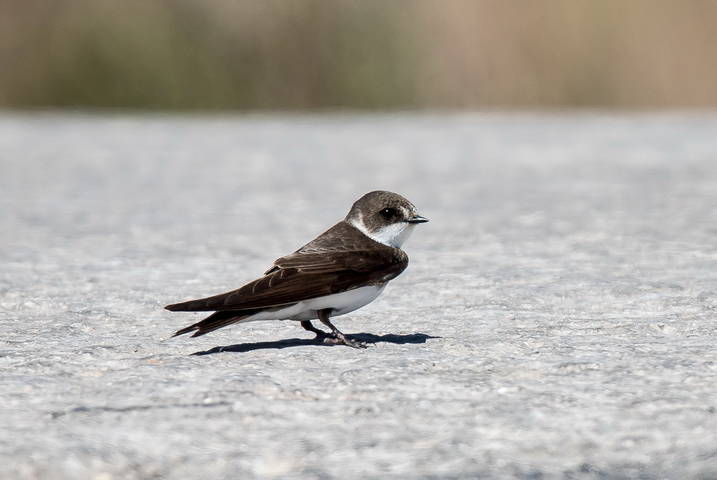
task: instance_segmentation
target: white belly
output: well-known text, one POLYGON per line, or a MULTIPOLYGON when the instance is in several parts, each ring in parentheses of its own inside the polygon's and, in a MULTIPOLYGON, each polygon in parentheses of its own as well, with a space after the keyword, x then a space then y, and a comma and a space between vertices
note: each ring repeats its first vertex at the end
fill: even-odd
POLYGON ((366 305, 378 297, 385 287, 385 284, 380 286, 370 286, 362 287, 339 293, 311 299, 300 302, 294 305, 283 308, 279 310, 260 312, 243 320, 243 322, 261 320, 310 320, 318 318, 317 311, 328 308, 333 310, 331 314, 332 317, 345 314, 353 311, 366 305))

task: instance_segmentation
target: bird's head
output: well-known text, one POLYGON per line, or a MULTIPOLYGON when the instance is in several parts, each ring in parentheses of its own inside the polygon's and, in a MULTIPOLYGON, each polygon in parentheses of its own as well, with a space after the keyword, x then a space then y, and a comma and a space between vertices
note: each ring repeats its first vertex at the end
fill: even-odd
POLYGON ((414 205, 405 198, 398 194, 386 191, 374 191, 364 195, 354 203, 345 220, 371 238, 376 241, 394 247, 399 248, 411 234, 416 224, 425 223, 428 219, 419 215, 414 205))

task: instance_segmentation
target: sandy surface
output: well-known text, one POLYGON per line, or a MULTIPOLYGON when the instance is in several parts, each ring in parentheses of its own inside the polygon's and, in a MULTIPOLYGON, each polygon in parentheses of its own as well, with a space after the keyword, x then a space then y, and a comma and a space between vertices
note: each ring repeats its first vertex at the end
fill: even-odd
POLYGON ((0 232, 0 477, 13 479, 258 478, 717 478, 717 116, 704 114, 644 115, 304 116, 176 117, 25 115, 0 115, 0 232), (232 289, 260 274, 277 257, 290 252, 341 218, 358 195, 377 188, 394 190, 409 197, 432 222, 420 226, 405 246, 412 262, 372 305, 336 320, 339 328, 373 344, 366 350, 316 345, 295 322, 264 322, 231 327, 197 339, 168 337, 200 316, 162 311, 164 304, 232 289))

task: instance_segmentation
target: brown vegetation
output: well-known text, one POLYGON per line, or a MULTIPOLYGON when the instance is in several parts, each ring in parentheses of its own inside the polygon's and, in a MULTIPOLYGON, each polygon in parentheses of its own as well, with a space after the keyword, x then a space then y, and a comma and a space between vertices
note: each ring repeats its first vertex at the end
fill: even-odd
POLYGON ((371 0, 0 0, 0 105, 12 107, 121 107, 159 109, 238 109, 397 108, 554 107, 577 106, 634 107, 717 106, 717 3, 709 0, 538 0, 531 2, 512 0, 379 1, 371 0))

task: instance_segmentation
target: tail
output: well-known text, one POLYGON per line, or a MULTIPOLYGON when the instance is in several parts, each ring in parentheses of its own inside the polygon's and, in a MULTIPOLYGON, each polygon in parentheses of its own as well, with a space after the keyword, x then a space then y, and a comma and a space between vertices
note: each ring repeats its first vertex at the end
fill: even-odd
POLYGON ((166 310, 173 311, 212 311, 217 309, 219 307, 213 306, 208 306, 206 303, 206 299, 200 299, 196 300, 192 300, 175 304, 168 305, 164 307, 166 310))
POLYGON ((179 330, 172 337, 182 335, 193 331, 195 332, 192 337, 200 336, 244 319, 258 312, 258 310, 245 310, 241 311, 218 311, 199 322, 179 330))

